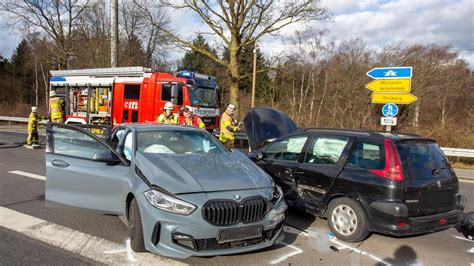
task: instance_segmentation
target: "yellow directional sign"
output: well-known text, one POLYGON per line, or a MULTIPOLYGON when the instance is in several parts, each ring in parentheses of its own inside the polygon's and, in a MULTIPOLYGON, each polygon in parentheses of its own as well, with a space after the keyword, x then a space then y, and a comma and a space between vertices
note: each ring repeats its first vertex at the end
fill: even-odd
POLYGON ((366 85, 366 88, 375 92, 386 92, 397 93, 410 92, 411 90, 411 79, 376 79, 366 85))
POLYGON ((372 103, 384 103, 405 104, 409 104, 414 102, 418 100, 418 99, 415 95, 408 93, 373 93, 372 96, 372 103))

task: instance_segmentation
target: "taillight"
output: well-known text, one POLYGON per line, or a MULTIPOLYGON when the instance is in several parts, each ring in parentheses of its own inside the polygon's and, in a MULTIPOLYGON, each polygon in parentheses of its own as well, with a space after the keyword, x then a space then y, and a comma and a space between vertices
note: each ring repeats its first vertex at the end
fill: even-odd
POLYGON ((397 227, 400 228, 405 228, 409 226, 409 224, 405 222, 400 222, 397 227))
POLYGON ((386 139, 384 140, 385 154, 385 168, 381 170, 368 170, 377 175, 394 181, 401 182, 404 180, 403 170, 401 160, 395 145, 392 141, 386 139))

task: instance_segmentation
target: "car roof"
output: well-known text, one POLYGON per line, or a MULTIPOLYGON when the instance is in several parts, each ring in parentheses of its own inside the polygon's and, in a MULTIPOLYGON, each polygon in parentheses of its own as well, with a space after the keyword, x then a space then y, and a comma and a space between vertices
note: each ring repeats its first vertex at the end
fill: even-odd
POLYGON ((318 134, 316 133, 323 134, 344 136, 355 137, 360 137, 378 139, 383 139, 387 138, 391 139, 395 141, 405 139, 427 139, 415 134, 403 133, 399 133, 394 131, 388 132, 383 131, 367 130, 342 129, 332 128, 310 128, 308 129, 298 130, 295 134, 306 132, 310 134, 313 133, 318 134))

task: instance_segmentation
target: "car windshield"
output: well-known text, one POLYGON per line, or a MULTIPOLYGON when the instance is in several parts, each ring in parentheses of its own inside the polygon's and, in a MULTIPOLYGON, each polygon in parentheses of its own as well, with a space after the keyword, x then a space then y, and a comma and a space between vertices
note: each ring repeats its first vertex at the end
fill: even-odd
POLYGON ((192 106, 207 107, 216 107, 217 103, 217 93, 216 89, 212 88, 198 86, 190 90, 190 98, 191 104, 192 106))
POLYGON ((139 132, 137 136, 137 150, 144 153, 167 154, 188 154, 211 153, 222 153, 227 152, 227 149, 208 133, 201 131, 166 130, 158 130, 156 131, 149 131, 139 132))

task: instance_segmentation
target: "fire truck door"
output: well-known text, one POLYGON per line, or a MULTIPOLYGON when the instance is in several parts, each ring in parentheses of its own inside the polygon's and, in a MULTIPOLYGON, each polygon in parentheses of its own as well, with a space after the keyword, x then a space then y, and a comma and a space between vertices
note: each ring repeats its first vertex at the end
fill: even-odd
POLYGON ((123 111, 122 122, 125 123, 138 122, 139 113, 140 97, 140 84, 124 84, 124 90, 123 111))

